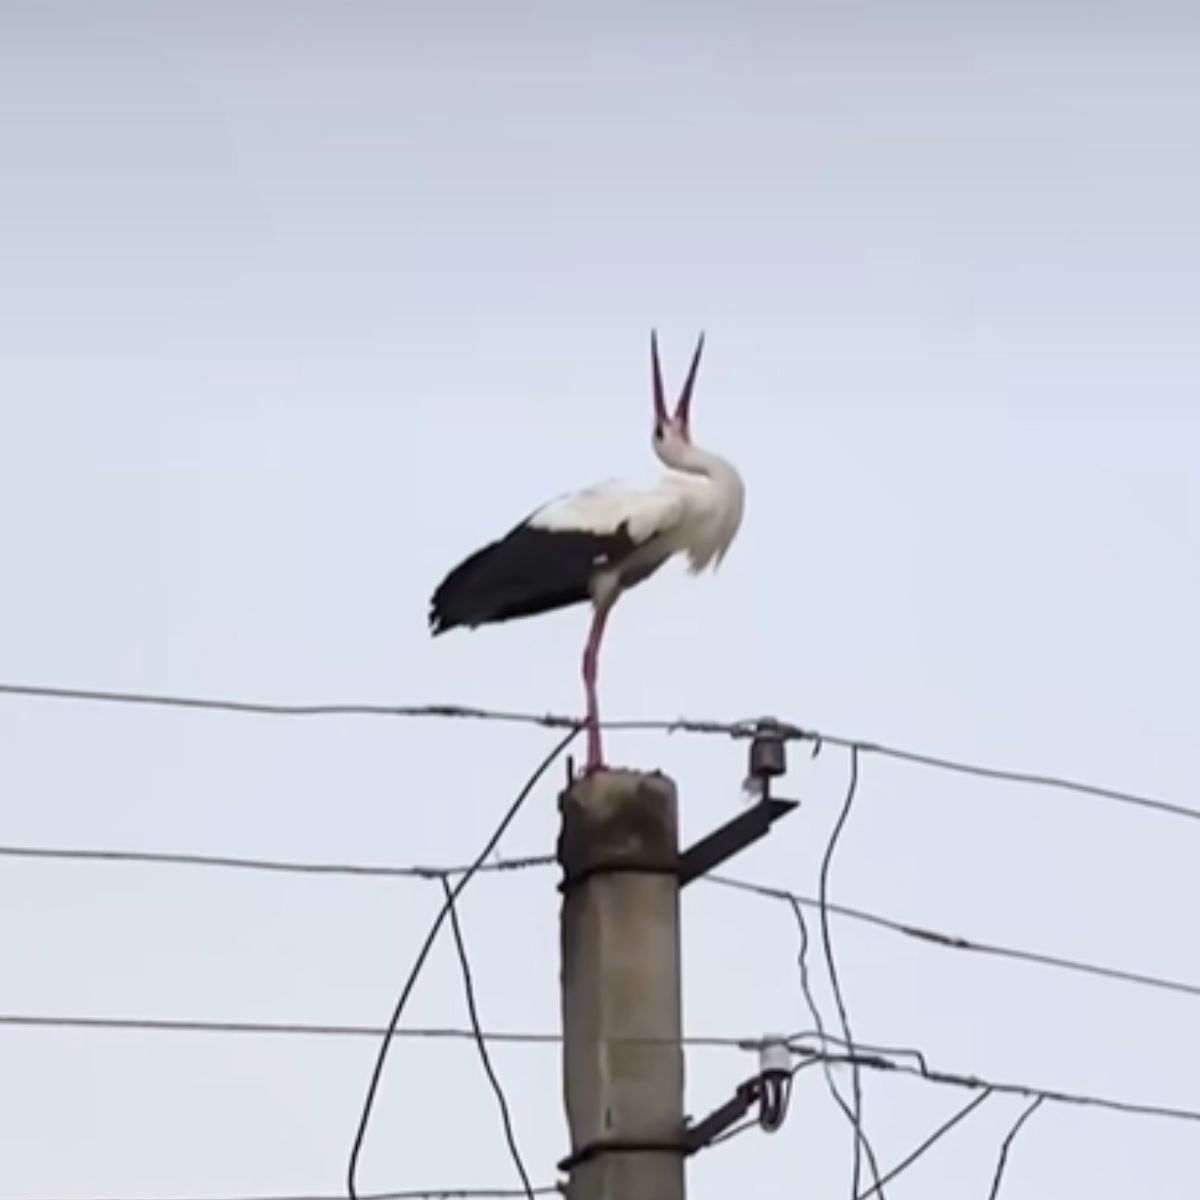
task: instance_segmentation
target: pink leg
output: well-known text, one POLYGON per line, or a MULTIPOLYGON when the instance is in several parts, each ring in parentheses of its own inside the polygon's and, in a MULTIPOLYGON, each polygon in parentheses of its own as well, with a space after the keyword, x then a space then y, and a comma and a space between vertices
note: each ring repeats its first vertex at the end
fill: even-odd
POLYGON ((585 770, 589 772, 599 770, 603 767, 598 704, 596 690, 599 650, 604 629, 611 606, 603 605, 596 608, 584 654, 582 667, 586 696, 587 755, 585 770))

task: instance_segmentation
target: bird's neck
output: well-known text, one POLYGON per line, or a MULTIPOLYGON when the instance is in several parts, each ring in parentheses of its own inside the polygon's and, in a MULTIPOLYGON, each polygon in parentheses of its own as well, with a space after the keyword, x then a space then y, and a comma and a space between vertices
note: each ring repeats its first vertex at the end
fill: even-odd
POLYGON ((699 525, 684 535, 684 545, 691 557, 693 570, 698 570, 710 563, 719 565, 741 525, 745 501, 745 488, 742 478, 732 463, 711 452, 681 440, 658 447, 660 460, 692 481, 691 487, 698 486, 703 495, 703 502, 692 512, 700 517, 699 525))
POLYGON ((737 471, 728 461, 718 455, 693 444, 680 440, 663 445, 659 451, 659 457, 664 464, 674 470, 690 475, 703 477, 718 483, 731 483, 740 481, 737 471))
POLYGON ((733 464, 716 454, 689 443, 679 442, 661 447, 659 457, 664 464, 698 482, 702 481, 711 492, 719 508, 728 518, 731 538, 740 522, 744 504, 745 488, 742 478, 733 464))

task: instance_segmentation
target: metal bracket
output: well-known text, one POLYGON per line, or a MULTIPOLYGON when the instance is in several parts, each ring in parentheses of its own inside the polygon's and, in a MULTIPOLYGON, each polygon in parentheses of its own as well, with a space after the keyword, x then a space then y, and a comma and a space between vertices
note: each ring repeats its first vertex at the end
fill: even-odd
POLYGON ((558 1169, 566 1173, 601 1154, 610 1153, 673 1153, 689 1157, 704 1149, 745 1115, 755 1103, 762 1103, 766 1081, 760 1074, 739 1085, 731 1099, 696 1124, 686 1124, 679 1141, 646 1140, 616 1137, 598 1139, 582 1147, 558 1163, 558 1169))
POLYGON ((778 798, 767 798, 705 837, 680 855, 679 880, 681 887, 703 875, 767 834, 774 822, 796 809, 800 802, 778 798))
POLYGON ((690 1155, 710 1145, 745 1115, 752 1105, 759 1105, 758 1124, 765 1133, 773 1133, 782 1127, 789 1107, 792 1075, 790 1051, 786 1039, 774 1034, 765 1039, 759 1046, 760 1074, 740 1084, 733 1097, 697 1124, 686 1126, 683 1138, 686 1155, 690 1155))
POLYGON ((684 1154, 689 1156, 704 1148, 743 1117, 760 1097, 762 1085, 761 1077, 756 1076, 740 1085, 731 1099, 699 1122, 686 1128, 683 1137, 684 1154))

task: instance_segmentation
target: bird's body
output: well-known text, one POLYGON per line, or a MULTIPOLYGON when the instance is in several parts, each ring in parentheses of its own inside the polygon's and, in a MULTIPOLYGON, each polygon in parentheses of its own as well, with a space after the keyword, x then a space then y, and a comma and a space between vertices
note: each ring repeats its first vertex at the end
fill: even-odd
POLYGON ((737 529, 741 514, 740 479, 713 480, 671 475, 655 487, 638 488, 612 481, 554 499, 534 512, 502 538, 477 551, 449 574, 432 598, 431 625, 435 635, 459 625, 470 627, 534 615, 587 601, 600 602, 614 592, 625 591, 649 578, 675 554, 684 553, 694 574, 719 563, 737 529))
POLYGON ((676 553, 686 555, 692 573, 718 567, 738 531, 744 510, 744 486, 736 469, 727 461, 692 444, 687 422, 690 397, 704 339, 700 341, 674 417, 667 417, 656 345, 653 350, 656 419, 653 448, 670 472, 654 485, 640 488, 610 481, 555 499, 539 508, 501 538, 474 553, 448 574, 431 599, 430 626, 435 636, 457 626, 469 628, 525 617, 590 601, 595 613, 583 665, 588 700, 589 770, 601 766, 595 682, 599 646, 606 618, 621 594, 649 578, 676 553))

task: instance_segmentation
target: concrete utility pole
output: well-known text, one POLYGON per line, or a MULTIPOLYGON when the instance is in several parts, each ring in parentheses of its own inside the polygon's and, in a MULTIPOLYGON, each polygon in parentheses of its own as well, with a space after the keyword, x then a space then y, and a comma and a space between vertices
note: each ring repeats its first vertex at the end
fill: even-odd
POLYGON ((759 801, 680 853, 675 783, 662 775, 608 769, 573 782, 560 797, 561 827, 557 859, 562 867, 561 954, 565 1097, 572 1151, 559 1167, 570 1174, 567 1200, 684 1200, 686 1161, 757 1106, 760 1128, 774 1133, 786 1116, 791 1083, 790 1054, 783 1038, 762 1046, 759 1072, 739 1086, 729 1100, 697 1123, 685 1121, 681 1006, 680 889, 767 834, 776 821, 796 809, 799 802, 774 796, 771 785, 786 772, 786 740, 802 733, 765 717, 744 730, 749 741, 749 777, 759 801))
POLYGON ((607 769, 574 782, 560 797, 562 823, 558 857, 564 871, 561 925, 565 1098, 572 1152, 562 1166, 570 1172, 568 1200, 684 1200, 685 1168, 679 918, 679 857, 676 791, 672 781, 661 775, 607 769))

